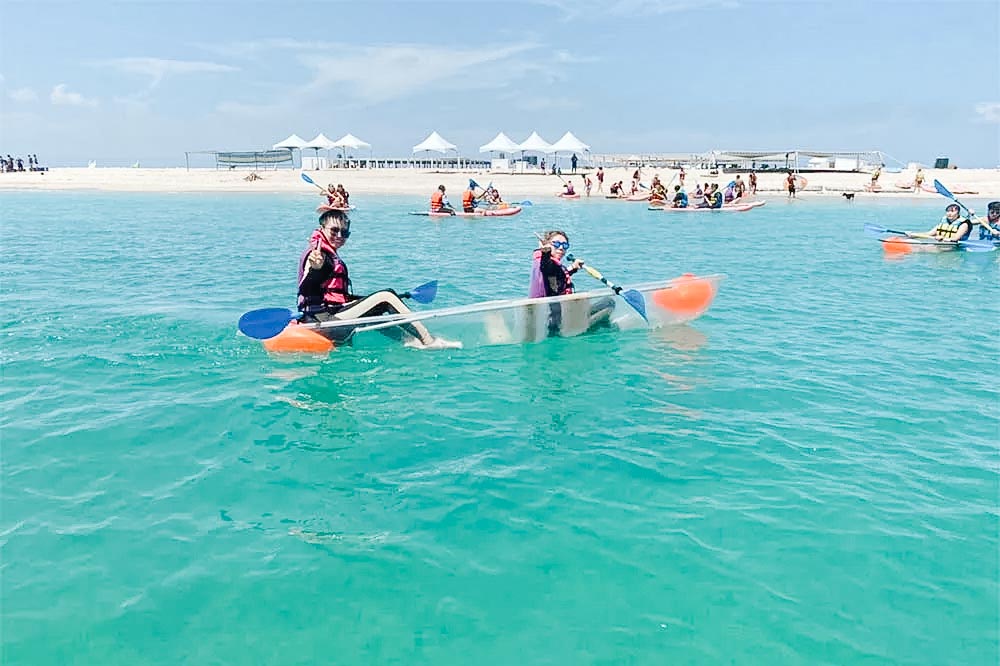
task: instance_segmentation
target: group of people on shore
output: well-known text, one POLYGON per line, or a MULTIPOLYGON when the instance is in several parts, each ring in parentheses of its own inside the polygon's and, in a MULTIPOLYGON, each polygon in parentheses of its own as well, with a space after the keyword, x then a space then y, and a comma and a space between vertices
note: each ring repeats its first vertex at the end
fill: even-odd
POLYGON ((0 173, 33 171, 47 171, 47 167, 41 167, 36 154, 28 154, 28 167, 26 171, 23 159, 19 156, 13 157, 8 153, 5 158, 0 157, 0 173))

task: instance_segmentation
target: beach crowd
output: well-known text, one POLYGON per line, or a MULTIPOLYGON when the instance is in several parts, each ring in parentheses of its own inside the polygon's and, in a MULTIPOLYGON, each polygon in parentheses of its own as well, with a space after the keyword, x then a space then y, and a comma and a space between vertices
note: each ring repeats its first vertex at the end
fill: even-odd
MULTIPOLYGON (((0 173, 17 172, 26 172, 24 161, 20 156, 14 157, 7 153, 6 157, 0 157, 0 173)), ((27 171, 47 171, 47 167, 40 166, 37 155, 28 154, 28 166, 27 171)))

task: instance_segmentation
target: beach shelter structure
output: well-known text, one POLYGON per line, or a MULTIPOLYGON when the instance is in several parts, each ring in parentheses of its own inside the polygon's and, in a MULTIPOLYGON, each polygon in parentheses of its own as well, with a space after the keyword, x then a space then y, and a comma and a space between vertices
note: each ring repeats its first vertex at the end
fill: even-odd
POLYGON ((300 151, 300 164, 301 162, 301 149, 308 143, 303 139, 294 133, 282 141, 277 143, 272 146, 273 150, 283 149, 298 150, 300 151))
POLYGON ((433 151, 445 154, 449 151, 453 150, 457 151, 457 147, 443 138, 436 131, 432 131, 432 133, 422 142, 413 147, 413 153, 425 151, 433 151))
POLYGON ((365 148, 371 149, 372 145, 362 140, 350 133, 348 133, 336 141, 334 141, 332 147, 358 150, 365 148))
POLYGON ((551 145, 551 152, 556 153, 562 152, 569 153, 581 153, 590 151, 590 146, 584 143, 575 136, 571 132, 567 131, 561 138, 551 145))
POLYGON ((590 146, 581 141, 568 130, 561 138, 551 145, 551 150, 558 157, 559 153, 573 154, 589 152, 590 146))
POLYGON ((529 137, 523 142, 518 145, 517 149, 523 152, 536 152, 544 154, 548 154, 552 153, 552 146, 540 136, 537 132, 533 131, 529 137))
POLYGON ((432 131, 432 133, 422 142, 413 147, 413 154, 420 152, 429 151, 445 154, 449 151, 455 151, 457 157, 457 147, 440 136, 436 131, 432 131))
POLYGON ((370 154, 372 146, 368 143, 350 133, 348 133, 339 139, 333 142, 332 147, 341 149, 342 155, 346 157, 348 150, 355 150, 368 149, 370 154))
POLYGON ((492 152, 507 153, 519 150, 519 145, 509 138, 502 130, 493 140, 479 148, 480 153, 492 152))
POLYGON ((544 154, 551 154, 551 145, 540 136, 537 132, 533 131, 530 136, 517 146, 517 149, 521 151, 522 157, 521 165, 523 171, 524 165, 524 154, 527 152, 532 152, 544 154))
POLYGON ((315 168, 321 168, 318 158, 318 154, 319 150, 328 150, 333 147, 333 142, 322 133, 321 133, 305 144, 302 148, 307 149, 313 149, 315 154, 315 168))

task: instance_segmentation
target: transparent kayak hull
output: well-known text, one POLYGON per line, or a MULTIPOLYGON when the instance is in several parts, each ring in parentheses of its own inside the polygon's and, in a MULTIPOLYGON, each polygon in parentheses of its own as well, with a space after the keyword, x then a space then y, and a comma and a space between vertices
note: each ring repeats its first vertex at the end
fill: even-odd
POLYGON ((338 346, 349 341, 356 345, 383 340, 384 336, 408 338, 407 325, 419 321, 436 337, 460 344, 464 348, 492 345, 532 343, 551 337, 571 337, 602 329, 624 330, 636 328, 655 328, 689 322, 701 316, 712 304, 724 275, 705 276, 684 275, 678 278, 632 286, 644 296, 648 323, 624 300, 607 288, 555 297, 512 299, 483 302, 465 306, 417 311, 404 315, 386 315, 308 325, 291 324, 281 334, 264 342, 266 349, 278 352, 323 351, 324 344, 338 346))

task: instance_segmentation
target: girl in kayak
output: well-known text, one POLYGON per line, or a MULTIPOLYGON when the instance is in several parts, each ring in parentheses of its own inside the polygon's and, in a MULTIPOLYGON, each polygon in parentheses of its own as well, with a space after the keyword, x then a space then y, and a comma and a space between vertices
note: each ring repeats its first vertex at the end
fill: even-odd
MULTIPOLYGON (((567 235, 562 230, 552 230, 538 236, 540 247, 534 252, 531 282, 529 296, 533 298, 568 295, 574 293, 572 277, 584 263, 575 259, 568 268, 563 265, 562 260, 567 253, 570 245, 567 235)), ((601 298, 590 307, 589 318, 590 326, 600 322, 607 322, 614 307, 614 301, 610 298, 601 298)), ((562 327, 562 303, 554 302, 549 305, 548 335, 559 335, 562 327)))
POLYGON ((933 229, 924 233, 910 234, 915 237, 930 238, 942 241, 959 241, 966 240, 972 232, 973 224, 968 218, 960 219, 960 208, 956 203, 947 205, 945 214, 940 223, 933 229))
POLYGON ((568 294, 573 293, 572 275, 578 271, 582 262, 576 260, 569 268, 563 267, 562 260, 569 248, 569 242, 565 233, 559 230, 551 230, 539 236, 540 247, 534 252, 531 289, 528 296, 535 298, 568 294))
POLYGON ((575 195, 574 187, 571 180, 564 183, 564 189, 563 196, 570 196, 575 195))
MULTIPOLYGON (((339 251, 350 236, 350 220, 345 212, 329 207, 325 207, 319 219, 319 226, 310 237, 309 246, 300 259, 299 268, 298 308, 301 313, 299 323, 316 323, 390 314, 405 314, 411 312, 402 302, 399 296, 392 290, 382 290, 366 296, 353 295, 350 291, 351 283, 347 267, 339 256, 339 251)), ((447 346, 446 342, 434 338, 420 322, 413 322, 401 327, 418 341, 420 347, 431 348, 447 346)), ((339 342, 349 339, 354 330, 347 326, 319 329, 321 333, 339 342)), ((398 328, 388 328, 381 331, 391 336, 398 328)))

